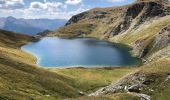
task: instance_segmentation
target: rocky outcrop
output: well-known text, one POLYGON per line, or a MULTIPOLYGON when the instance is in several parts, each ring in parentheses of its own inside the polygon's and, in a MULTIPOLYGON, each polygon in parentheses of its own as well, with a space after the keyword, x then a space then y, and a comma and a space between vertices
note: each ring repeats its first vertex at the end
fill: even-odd
POLYGON ((131 92, 139 92, 141 91, 143 86, 144 86, 146 85, 142 83, 145 83, 146 79, 145 75, 143 74, 137 74, 137 72, 134 76, 134 74, 129 75, 125 77, 121 80, 114 84, 112 84, 106 87, 102 88, 94 93, 93 93, 88 96, 97 96, 101 95, 106 94, 116 93, 121 91, 128 92, 128 91, 131 92))
POLYGON ((77 23, 78 21, 83 19, 87 17, 86 16, 89 14, 86 12, 82 13, 81 13, 77 15, 73 16, 72 17, 66 24, 66 26, 74 23, 77 23))
POLYGON ((36 34, 36 37, 42 37, 46 36, 51 32, 53 31, 47 30, 44 31, 36 34))
POLYGON ((140 98, 141 96, 141 100, 151 100, 151 97, 149 95, 143 94, 137 94, 140 98))
POLYGON ((147 51, 144 49, 145 47, 144 48, 145 44, 145 40, 137 40, 134 45, 133 48, 133 53, 134 51, 135 55, 138 55, 140 59, 141 58, 144 56, 144 51, 147 51))
POLYGON ((151 49, 153 51, 154 50, 158 50, 163 48, 167 46, 170 42, 170 25, 167 26, 161 30, 155 38, 154 42, 153 40, 153 45, 151 49))
POLYGON ((159 32, 158 32, 154 39, 147 44, 144 42, 147 40, 137 40, 134 45, 133 48, 133 52, 137 54, 135 55, 139 55, 140 58, 142 58, 149 54, 151 55, 152 54, 159 50, 164 48, 165 47, 169 45, 170 41, 170 25, 169 25, 165 27, 159 32))
POLYGON ((86 19, 90 20, 88 19, 94 19, 94 20, 98 19, 102 19, 107 17, 108 14, 111 14, 112 10, 108 11, 100 11, 99 9, 99 12, 97 8, 95 9, 94 9, 90 11, 84 12, 77 15, 72 16, 72 18, 66 23, 66 27, 67 26, 71 24, 76 23, 82 20, 86 19))
POLYGON ((154 74, 149 74, 149 75, 139 72, 135 72, 137 73, 134 73, 130 75, 126 76, 116 83, 110 85, 102 88, 95 92, 91 94, 88 95, 91 96, 95 96, 108 95, 118 93, 132 93, 136 95, 142 99, 140 100, 151 100, 151 96, 148 94, 146 93, 148 93, 152 94, 159 86, 161 84, 160 88, 161 87, 163 86, 161 85, 165 83, 168 84, 169 77, 170 76, 166 77, 160 75, 154 74), (155 83, 158 84, 156 87, 155 83))
POLYGON ((118 27, 114 27, 111 32, 113 37, 114 36, 117 35, 126 31, 131 27, 129 26, 132 26, 131 28, 135 28, 141 24, 142 23, 143 23, 148 20, 155 17, 160 17, 165 16, 170 14, 170 8, 165 6, 161 3, 155 2, 138 2, 134 4, 127 8, 127 12, 126 10, 123 20, 116 26, 118 27), (133 27, 132 25, 133 21, 134 22, 133 27))
POLYGON ((135 84, 131 86, 128 88, 129 93, 130 92, 134 92, 138 93, 146 86, 143 84, 135 84))

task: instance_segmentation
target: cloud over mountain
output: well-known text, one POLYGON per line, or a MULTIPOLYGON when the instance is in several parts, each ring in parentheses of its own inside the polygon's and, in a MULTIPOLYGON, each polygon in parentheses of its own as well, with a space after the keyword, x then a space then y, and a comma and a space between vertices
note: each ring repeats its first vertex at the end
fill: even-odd
POLYGON ((24 8, 24 1, 22 0, 0 0, 0 9, 19 9, 24 8))

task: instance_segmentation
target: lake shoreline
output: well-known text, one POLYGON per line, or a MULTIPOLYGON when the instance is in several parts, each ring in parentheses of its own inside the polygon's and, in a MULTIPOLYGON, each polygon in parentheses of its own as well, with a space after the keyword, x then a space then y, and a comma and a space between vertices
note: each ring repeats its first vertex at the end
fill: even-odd
MULTIPOLYGON (((103 68, 118 68, 131 66, 136 67, 141 65, 142 63, 143 62, 139 59, 134 57, 134 58, 139 60, 138 61, 136 64, 122 65, 114 65, 116 66, 112 65, 79 65, 63 66, 58 66, 54 67, 56 66, 52 67, 54 66, 47 67, 49 66, 44 66, 40 65, 41 56, 40 58, 36 53, 30 52, 30 51, 23 48, 23 45, 21 48, 22 52, 23 51, 30 54, 36 58, 36 60, 37 58, 36 65, 41 67, 44 68, 53 68, 51 69, 56 68, 61 69, 76 68, 88 68, 86 69, 91 68, 100 68, 98 69, 103 68)), ((108 42, 112 44, 113 45, 123 48, 129 52, 132 57, 134 56, 131 54, 132 47, 131 49, 128 45, 118 43, 114 43, 107 40, 105 40, 103 41, 108 42)), ((82 39, 88 39, 89 37, 84 37, 86 38, 82 37, 77 37, 79 38, 72 38, 68 40, 80 39, 84 38, 82 39)), ((90 37, 91 39, 101 40, 101 39, 90 37)), ((39 40, 39 41, 45 38, 52 38, 50 37, 44 37, 40 39, 39 40)), ((25 45, 27 45, 31 44, 35 41, 32 42, 25 45)), ((58 37, 53 37, 56 38, 60 38, 58 37)), ((63 39, 62 37, 61 39, 63 39)))

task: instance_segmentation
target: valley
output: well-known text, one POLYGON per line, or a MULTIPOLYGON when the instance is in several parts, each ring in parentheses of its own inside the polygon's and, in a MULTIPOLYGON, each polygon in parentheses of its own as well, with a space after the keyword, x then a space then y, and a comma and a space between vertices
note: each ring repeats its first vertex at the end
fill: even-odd
POLYGON ((92 69, 77 68, 69 69, 49 69, 43 68, 37 65, 36 64, 37 59, 31 55, 23 51, 19 48, 23 45, 33 41, 37 41, 37 39, 33 37, 19 34, 1 30, 0 33, 0 68, 1 68, 0 73, 1 77, 0 78, 0 99, 2 100, 15 99, 24 99, 28 100, 30 99, 53 100, 67 98, 75 98, 81 96, 80 91, 82 91, 86 93, 94 92, 95 90, 99 89, 99 87, 108 85, 112 82, 113 78, 116 82, 116 80, 132 71, 136 70, 136 68, 130 68, 108 69, 110 68, 106 69, 101 68, 101 69, 96 68, 92 69), (95 77, 90 77, 93 73, 95 77), (79 71, 78 72, 80 73, 73 73, 75 72, 79 71))
POLYGON ((0 31, 0 99, 5 100, 12 99, 21 100, 19 99, 28 100, 59 100, 63 99, 74 100, 170 100, 170 25, 170 4, 168 0, 138 0, 133 3, 125 6, 105 8, 97 8, 75 15, 67 22, 65 26, 60 28, 57 30, 44 35, 48 37, 58 37, 67 39, 91 37, 115 43, 120 43, 128 46, 132 48, 130 52, 133 56, 142 59, 143 63, 139 66, 132 66, 112 68, 113 67, 93 68, 85 68, 81 67, 57 69, 58 68, 44 68, 36 64, 37 60, 34 56, 21 50, 22 46, 34 41, 39 41, 40 38, 29 36, 7 31, 1 30, 0 31))

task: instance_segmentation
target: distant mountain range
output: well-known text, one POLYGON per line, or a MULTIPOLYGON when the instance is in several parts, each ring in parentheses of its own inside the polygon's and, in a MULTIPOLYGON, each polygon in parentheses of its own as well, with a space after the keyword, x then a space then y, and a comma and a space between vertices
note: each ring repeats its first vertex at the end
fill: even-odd
POLYGON ((9 16, 11 17, 1 18, 0 19, 0 29, 11 31, 24 34, 31 35, 36 35, 38 33, 42 32, 46 30, 55 30, 60 27, 66 25, 64 24, 68 21, 64 19, 25 19, 21 18, 19 19, 9 16))

